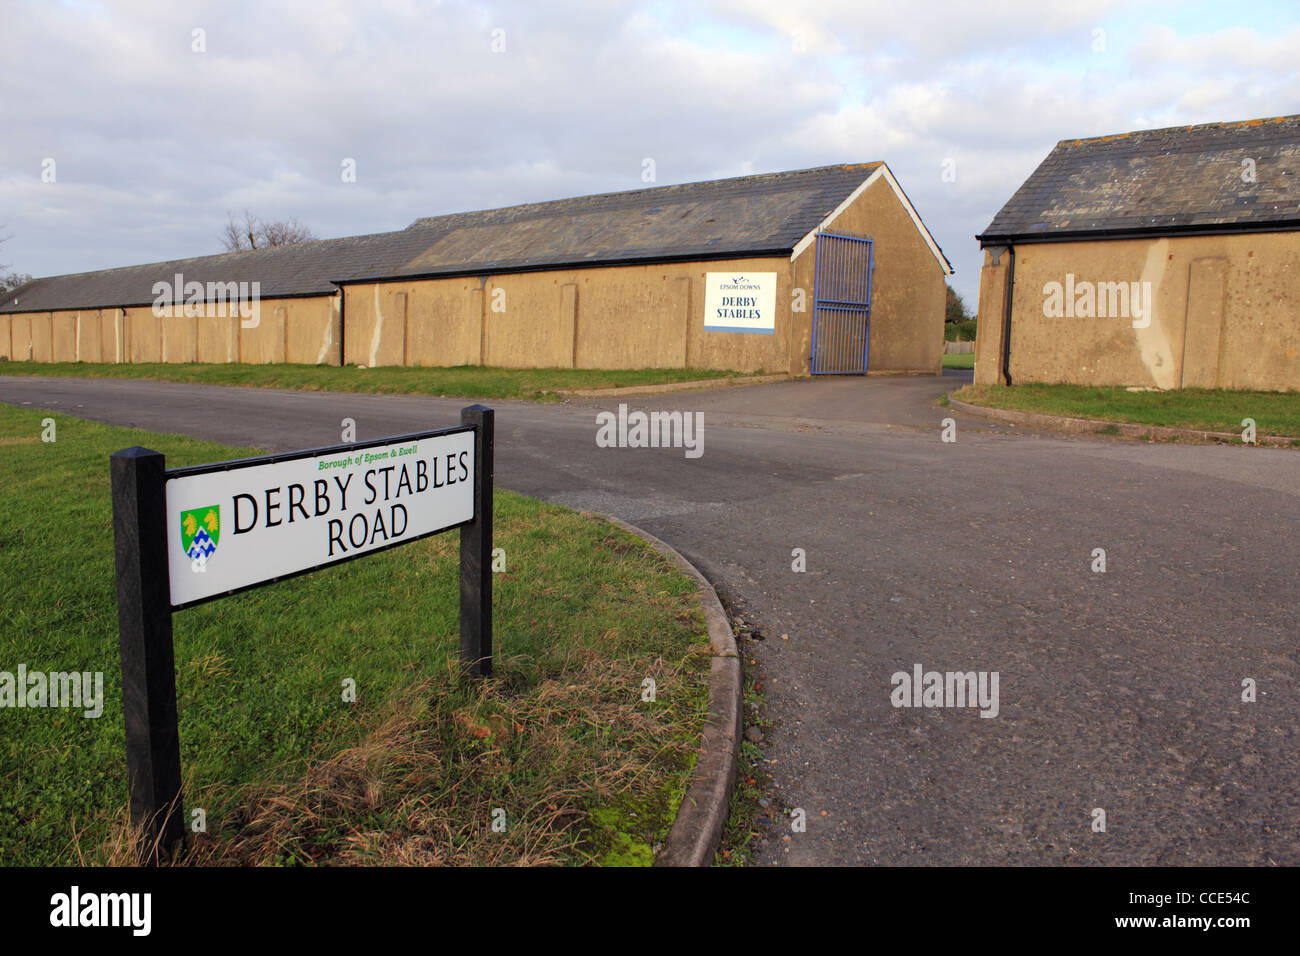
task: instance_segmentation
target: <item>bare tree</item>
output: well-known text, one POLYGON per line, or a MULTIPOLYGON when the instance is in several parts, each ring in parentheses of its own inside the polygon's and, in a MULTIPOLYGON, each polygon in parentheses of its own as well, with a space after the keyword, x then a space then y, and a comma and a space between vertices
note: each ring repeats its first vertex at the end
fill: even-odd
POLYGON ((262 224, 260 237, 262 245, 271 247, 289 245, 310 241, 316 238, 309 228, 294 218, 262 224))
POLYGON ((255 240, 256 224, 246 210, 244 222, 237 221, 232 213, 228 211, 228 221, 222 231, 221 240, 224 247, 227 252, 243 251, 255 247, 255 240))
POLYGON ((228 221, 221 233, 221 241, 226 250, 230 252, 289 245, 313 240, 316 238, 309 228, 295 218, 267 222, 258 219, 246 209, 241 220, 228 211, 228 221))
MULTIPOLYGON (((11 272, 6 264, 0 264, 0 295, 3 295, 31 281, 33 277, 28 274, 11 272)), ((6 242, 9 237, 1 237, 0 243, 6 242)))

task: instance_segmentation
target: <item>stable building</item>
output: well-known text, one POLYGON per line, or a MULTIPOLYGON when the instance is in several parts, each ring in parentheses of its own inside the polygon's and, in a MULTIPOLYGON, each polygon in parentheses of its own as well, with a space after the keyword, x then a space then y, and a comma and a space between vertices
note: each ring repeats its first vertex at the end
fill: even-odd
POLYGON ((938 373, 941 365, 947 260, 887 166, 877 161, 582 197, 421 219, 401 231, 39 279, 9 293, 0 306, 0 357, 41 362, 205 362, 595 368, 683 367, 801 374, 938 373))
POLYGON ((1060 142, 977 238, 985 254, 980 286, 975 373, 976 384, 1069 383, 1086 385, 1291 390, 1300 388, 1300 115, 1277 118, 1152 130, 1060 142))

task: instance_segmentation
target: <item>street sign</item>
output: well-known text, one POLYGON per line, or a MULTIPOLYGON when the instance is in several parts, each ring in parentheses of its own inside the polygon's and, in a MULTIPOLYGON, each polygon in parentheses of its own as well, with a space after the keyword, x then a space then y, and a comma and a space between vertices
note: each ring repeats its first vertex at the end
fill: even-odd
POLYGON ((165 482, 170 605, 177 609, 451 529, 474 519, 475 433, 471 427, 407 435, 381 440, 169 471, 165 482))
POLYGON ((159 862, 184 836, 171 614, 183 608, 410 542, 454 528, 460 528, 460 660, 464 672, 485 677, 492 669, 491 579, 494 411, 477 404, 462 410, 460 426, 369 441, 167 471, 163 454, 135 446, 110 457, 113 502, 119 635, 131 824, 143 834, 145 862, 159 862))

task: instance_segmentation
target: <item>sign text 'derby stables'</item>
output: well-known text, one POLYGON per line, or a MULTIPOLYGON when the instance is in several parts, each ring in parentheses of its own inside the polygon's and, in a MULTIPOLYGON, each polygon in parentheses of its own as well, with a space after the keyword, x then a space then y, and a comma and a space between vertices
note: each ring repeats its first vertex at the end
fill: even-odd
POLYGON ((777 274, 772 272, 742 274, 730 273, 706 273, 704 327, 706 331, 774 334, 777 274))
POLYGON ((170 473, 166 482, 167 542, 171 604, 176 607, 442 531, 474 519, 474 432, 469 430, 318 450, 309 455, 240 467, 183 469, 170 473))

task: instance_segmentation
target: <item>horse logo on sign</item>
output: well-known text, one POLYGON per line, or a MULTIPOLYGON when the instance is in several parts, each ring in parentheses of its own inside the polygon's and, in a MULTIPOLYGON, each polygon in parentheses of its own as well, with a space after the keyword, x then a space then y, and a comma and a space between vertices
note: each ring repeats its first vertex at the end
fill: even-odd
POLYGON ((181 512, 180 525, 182 545, 188 557, 193 561, 206 561, 216 550, 220 534, 219 504, 181 512))

